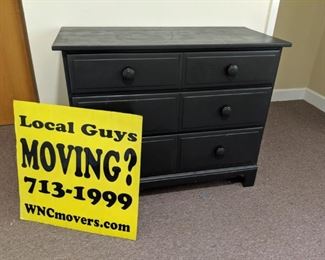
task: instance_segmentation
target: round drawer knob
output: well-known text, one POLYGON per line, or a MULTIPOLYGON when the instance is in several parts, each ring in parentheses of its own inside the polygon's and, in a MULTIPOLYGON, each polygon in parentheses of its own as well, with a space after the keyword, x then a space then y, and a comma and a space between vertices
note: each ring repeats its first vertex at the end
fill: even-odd
POLYGON ((226 69, 226 74, 231 77, 235 77, 238 74, 239 70, 239 66, 234 64, 229 65, 226 69))
POLYGON ((220 110, 220 112, 221 116, 225 117, 229 117, 230 116, 232 111, 232 107, 228 105, 223 106, 220 110))
POLYGON ((135 76, 136 73, 134 69, 130 67, 127 67, 123 69, 122 72, 122 76, 123 80, 127 81, 131 81, 134 80, 135 76))
POLYGON ((215 153, 216 157, 220 157, 224 156, 225 152, 225 148, 223 146, 219 146, 215 149, 215 153))

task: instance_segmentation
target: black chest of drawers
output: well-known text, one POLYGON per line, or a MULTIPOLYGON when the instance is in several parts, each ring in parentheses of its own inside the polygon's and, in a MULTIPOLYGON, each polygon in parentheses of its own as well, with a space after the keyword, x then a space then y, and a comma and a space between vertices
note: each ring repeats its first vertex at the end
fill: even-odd
POLYGON ((62 51, 70 105, 75 106, 131 113, 143 115, 144 120, 141 171, 141 189, 181 184, 211 181, 221 179, 241 178, 244 186, 254 185, 257 168, 257 160, 262 136, 282 48, 289 47, 291 43, 241 27, 196 27, 152 28, 62 27, 51 49, 62 51))

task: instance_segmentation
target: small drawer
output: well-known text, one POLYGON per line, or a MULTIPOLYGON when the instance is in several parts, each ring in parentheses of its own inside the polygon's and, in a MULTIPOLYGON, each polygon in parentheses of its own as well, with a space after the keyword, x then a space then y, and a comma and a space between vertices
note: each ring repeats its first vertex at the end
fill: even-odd
POLYGON ((179 101, 178 103, 179 95, 175 94, 141 94, 137 95, 120 95, 106 96, 84 97, 72 97, 72 105, 80 107, 105 110, 135 114, 142 115, 143 117, 143 134, 145 135, 149 134, 168 133, 176 132, 178 128, 179 101))
POLYGON ((204 130, 221 129, 237 127, 259 126, 264 125, 272 92, 272 88, 266 88, 262 89, 258 89, 223 91, 211 91, 186 93, 182 95, 183 105, 182 128, 184 130, 204 130))
POLYGON ((70 85, 71 93, 83 93, 106 92, 115 92, 145 89, 174 89, 179 87, 180 79, 180 54, 131 54, 73 54, 67 55, 67 60, 69 71, 70 85))
POLYGON ((177 136, 167 136, 161 137, 147 137, 143 138, 142 146, 141 177, 147 177, 157 175, 171 174, 176 172, 177 162, 177 136))
POLYGON ((194 88, 200 86, 204 86, 235 85, 239 86, 242 84, 272 84, 275 78, 280 55, 280 51, 276 50, 277 51, 242 51, 220 52, 196 53, 185 54, 185 87, 194 88))
POLYGON ((241 130, 223 131, 184 135, 180 137, 181 154, 180 159, 180 171, 188 171, 212 169, 227 167, 232 167, 246 165, 256 165, 262 133, 262 128, 252 128, 254 129, 241 130))

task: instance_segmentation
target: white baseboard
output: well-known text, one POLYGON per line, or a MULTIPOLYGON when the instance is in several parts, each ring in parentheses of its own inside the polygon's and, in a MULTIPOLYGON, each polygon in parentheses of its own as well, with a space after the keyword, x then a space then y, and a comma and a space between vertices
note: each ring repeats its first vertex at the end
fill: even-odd
POLYGON ((293 88, 291 89, 275 89, 273 90, 272 101, 283 101, 296 100, 300 100, 304 99, 305 91, 307 89, 303 88, 293 88))
POLYGON ((295 88, 291 89, 274 89, 272 97, 271 102, 281 101, 300 100, 304 100, 322 111, 325 112, 325 96, 321 95, 318 93, 308 88, 295 88))
POLYGON ((305 92, 305 95, 304 100, 322 111, 325 112, 325 96, 323 96, 316 92, 312 90, 307 88, 305 92))

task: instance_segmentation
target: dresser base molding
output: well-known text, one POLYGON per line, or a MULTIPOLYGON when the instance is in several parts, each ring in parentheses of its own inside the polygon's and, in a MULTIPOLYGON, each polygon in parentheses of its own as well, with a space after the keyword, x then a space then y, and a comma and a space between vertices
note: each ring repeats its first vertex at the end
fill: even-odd
POLYGON ((244 187, 254 186, 257 169, 256 165, 251 166, 247 166, 226 168, 200 171, 181 173, 164 175, 145 177, 141 178, 141 182, 140 187, 141 190, 146 190, 154 188, 168 187, 186 184, 194 184, 205 183, 214 181, 229 180, 240 180, 244 187))

